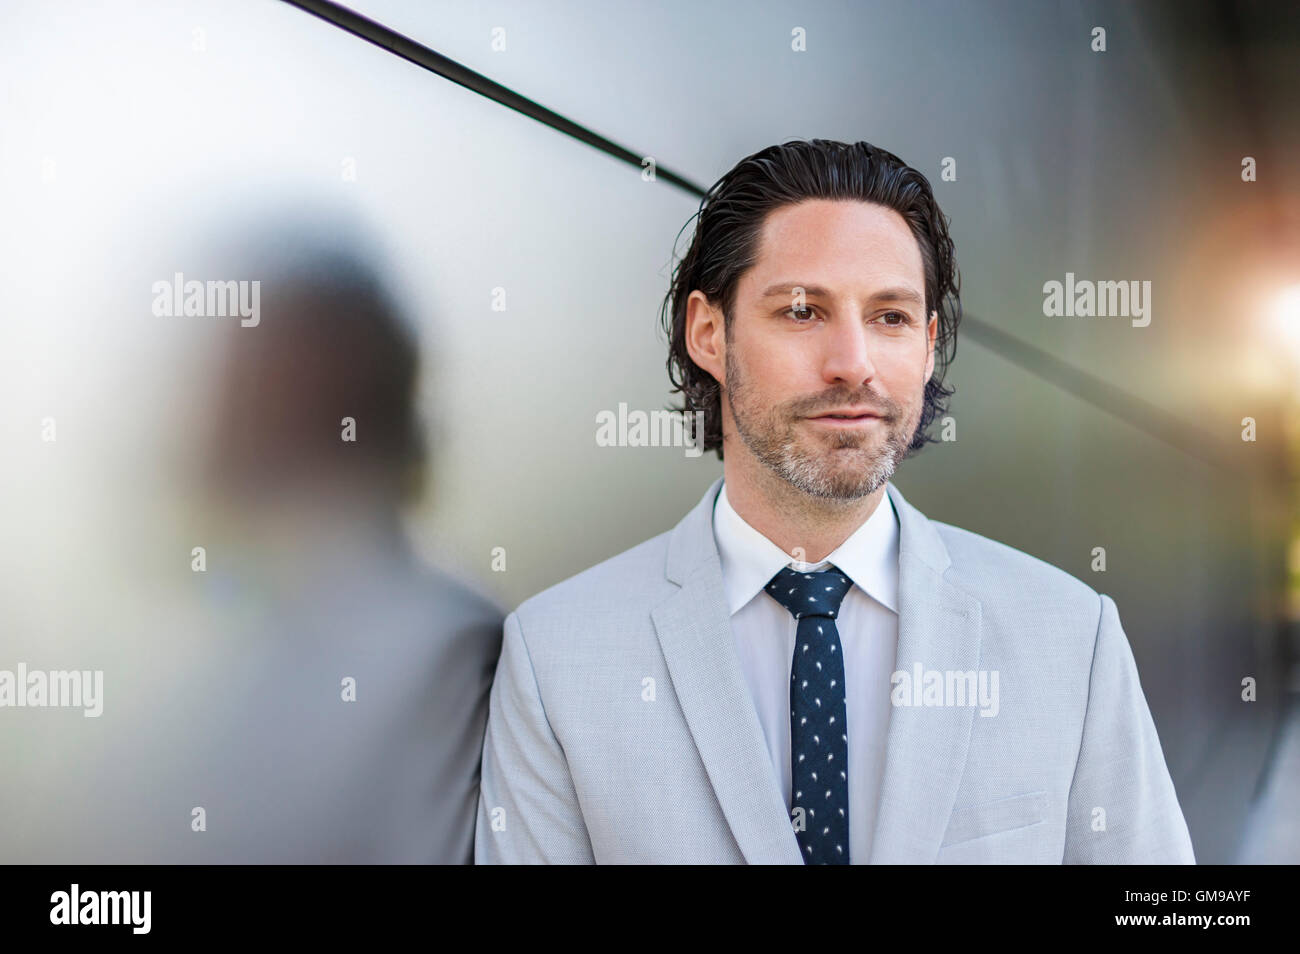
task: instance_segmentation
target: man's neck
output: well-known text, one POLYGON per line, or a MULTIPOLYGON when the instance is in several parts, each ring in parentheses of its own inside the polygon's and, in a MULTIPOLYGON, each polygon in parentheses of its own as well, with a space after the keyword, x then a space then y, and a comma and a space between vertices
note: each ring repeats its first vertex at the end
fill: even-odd
POLYGON ((884 485, 869 496, 852 500, 827 499, 810 495, 795 488, 756 462, 757 470, 752 470, 728 458, 724 462, 724 480, 728 500, 738 515, 793 558, 812 564, 821 562, 868 520, 887 492, 884 485))

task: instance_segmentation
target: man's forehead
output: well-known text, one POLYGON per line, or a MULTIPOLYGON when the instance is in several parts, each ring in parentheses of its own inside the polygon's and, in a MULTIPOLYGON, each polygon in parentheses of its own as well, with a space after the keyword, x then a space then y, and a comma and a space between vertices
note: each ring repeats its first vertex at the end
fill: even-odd
POLYGON ((764 297, 773 293, 774 286, 802 286, 809 295, 847 293, 859 290, 875 295, 887 287, 900 292, 910 289, 915 296, 923 293, 924 277, 920 248, 908 225, 896 211, 875 204, 857 201, 809 200, 772 211, 763 223, 755 263, 742 278, 748 297, 764 297))

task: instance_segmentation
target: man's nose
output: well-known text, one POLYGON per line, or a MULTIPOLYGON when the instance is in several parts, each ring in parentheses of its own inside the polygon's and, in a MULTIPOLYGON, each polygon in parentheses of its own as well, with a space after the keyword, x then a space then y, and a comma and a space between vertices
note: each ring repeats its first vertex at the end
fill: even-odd
POLYGON ((826 333, 823 337, 822 374, 827 383, 841 382, 852 388, 859 388, 875 376, 871 344, 870 330, 862 319, 837 315, 826 324, 826 333))

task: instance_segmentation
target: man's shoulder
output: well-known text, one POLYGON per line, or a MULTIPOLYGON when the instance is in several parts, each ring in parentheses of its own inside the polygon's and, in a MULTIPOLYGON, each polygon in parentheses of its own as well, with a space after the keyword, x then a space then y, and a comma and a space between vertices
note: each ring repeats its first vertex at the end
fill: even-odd
POLYGON ((1022 597, 1038 605, 1051 605, 1087 612, 1095 619, 1100 607, 1100 593, 1089 584, 1057 566, 1009 545, 955 525, 931 520, 953 560, 947 577, 982 600, 1002 598, 1017 599, 1022 597))
POLYGON ((553 622, 571 622, 575 614, 613 618, 631 613, 648 618, 650 607, 661 599, 668 589, 676 588, 666 580, 665 567, 671 529, 602 561, 543 590, 522 602, 513 612, 526 631, 531 627, 544 627, 553 622))

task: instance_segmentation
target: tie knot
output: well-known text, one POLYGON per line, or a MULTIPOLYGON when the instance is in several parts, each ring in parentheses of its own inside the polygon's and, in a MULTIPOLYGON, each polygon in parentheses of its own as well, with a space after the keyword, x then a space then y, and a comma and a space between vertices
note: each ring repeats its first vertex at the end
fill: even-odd
POLYGON ((779 571, 766 586, 766 592, 787 609, 796 619, 812 616, 836 618, 842 600, 854 583, 838 568, 832 565, 827 569, 813 572, 802 572, 786 567, 779 571))

